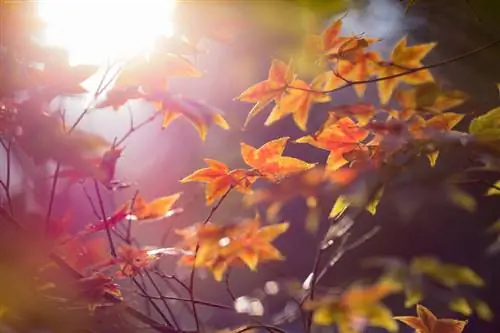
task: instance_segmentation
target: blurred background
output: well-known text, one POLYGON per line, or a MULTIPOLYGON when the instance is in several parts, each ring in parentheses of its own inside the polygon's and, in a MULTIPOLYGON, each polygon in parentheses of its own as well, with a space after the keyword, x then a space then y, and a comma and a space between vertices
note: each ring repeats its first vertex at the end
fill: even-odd
MULTIPOLYGON (((193 56, 193 63, 205 73, 203 78, 172 79, 171 90, 204 101, 222 110, 231 128, 228 132, 215 127, 210 129, 206 141, 201 141, 192 126, 181 118, 162 131, 160 119, 128 137, 122 157, 118 161, 116 178, 133 183, 132 188, 106 193, 104 200, 109 212, 131 198, 137 188, 148 199, 183 191, 179 204, 185 212, 167 221, 133 226, 133 234, 143 246, 174 246, 178 240, 173 230, 204 220, 211 208, 205 205, 203 184, 180 184, 179 180, 204 165, 203 158, 217 159, 234 168, 243 166, 239 151, 240 141, 256 146, 283 135, 297 138, 303 135, 289 117, 269 127, 264 126, 266 111, 255 118, 244 131, 242 127, 251 105, 233 100, 247 87, 266 78, 271 60, 276 57, 286 60, 293 54, 305 33, 320 30, 333 19, 345 14, 343 32, 382 38, 378 46, 383 55, 387 55, 397 40, 407 34, 409 44, 437 41, 438 45, 428 56, 425 63, 434 63, 474 49, 500 36, 500 25, 495 21, 500 13, 497 1, 418 1, 407 11, 406 3, 397 0, 333 1, 331 7, 321 6, 329 1, 266 1, 229 2, 216 5, 211 2, 179 2, 165 9, 165 33, 175 32, 176 24, 190 33, 210 32, 216 22, 224 22, 219 28, 227 38, 202 39, 199 44, 200 52, 193 56), (235 23, 227 21, 228 13, 236 20, 244 20, 252 26, 231 38, 235 23), (312 12, 320 12, 316 20, 312 12), (220 7, 228 12, 219 13, 220 7)), ((457 151, 443 151, 436 168, 431 170, 424 160, 403 189, 386 193, 375 216, 363 216, 359 223, 369 230, 374 223, 382 226, 381 231, 362 246, 346 255, 321 281, 324 286, 341 287, 361 277, 377 276, 375 271, 361 268, 360 260, 374 256, 397 256, 408 260, 416 256, 433 255, 445 261, 469 266, 485 278, 488 285, 479 296, 489 303, 495 314, 500 314, 500 256, 486 253, 494 238, 484 232, 500 215, 497 197, 482 197, 486 186, 480 183, 468 185, 464 188, 478 198, 477 213, 469 213, 440 201, 441 192, 435 188, 436 179, 468 163, 467 157, 457 151)), ((285 282, 302 283, 310 273, 318 243, 328 226, 322 223, 317 234, 310 234, 303 228, 307 210, 302 198, 288 203, 280 216, 291 223, 291 229, 275 243, 287 258, 285 262, 260 265, 257 274, 243 268, 231 271, 230 286, 235 296, 259 297, 264 307, 263 323, 293 306, 285 291, 285 282), (265 293, 264 288, 269 281, 278 283, 278 293, 265 293)), ((463 90, 472 97, 456 111, 466 114, 486 111, 498 105, 499 97, 494 84, 500 81, 499 46, 471 57, 433 70, 437 81, 450 88, 463 90)), ((132 101, 119 110, 93 110, 82 121, 79 128, 100 134, 110 141, 129 131, 131 113, 136 124, 148 117, 155 111, 143 102, 132 101)), ((76 230, 96 220, 81 188, 61 182, 56 190, 54 214, 59 215, 72 211, 77 220, 76 230)), ((12 171, 11 188, 14 195, 26 192, 27 186, 37 187, 34 197, 22 198, 35 209, 46 206, 49 199, 44 193, 51 184, 45 180, 29 179, 40 175, 40 168, 16 159, 12 171)), ((224 284, 216 283, 211 276, 200 271, 196 291, 199 298, 229 305, 233 304, 224 284)), ((231 193, 211 219, 224 222, 254 215, 254 211, 243 207, 240 193, 231 193)), ((107 17, 97 16, 105 1, 86 15, 85 20, 92 28, 71 39, 73 44, 85 43, 113 27, 106 24, 107 17)), ((221 328, 240 324, 242 318, 229 311, 200 307, 200 317, 210 325, 221 328)), ((55 108, 64 107, 67 123, 75 122, 89 96, 61 98, 53 102, 55 108)), ((328 153, 308 146, 290 144, 285 154, 301 158, 308 162, 325 162, 328 153)), ((489 323, 473 318, 466 332, 500 333, 500 322, 489 323)), ((187 278, 188 271, 176 266, 176 258, 166 258, 159 262, 165 273, 187 278)), ((308 126, 312 132, 325 120, 327 107, 319 106, 312 109, 308 126)), ((331 106, 351 103, 358 100, 351 88, 334 93, 331 106)), ((426 304, 442 317, 457 317, 441 302, 431 297, 426 304)), ((2 39, 16 26, 5 10, 2 14, 2 39)), ((401 299, 390 300, 391 307, 397 315, 412 314, 415 310, 403 308, 401 299)), ((185 325, 193 327, 192 319, 183 306, 176 304, 175 309, 185 325)), ((369 84, 364 101, 378 103, 376 87, 369 84)), ((72 7, 69 2, 59 6, 56 16, 65 17, 72 7)), ((112 5, 117 16, 127 14, 120 3, 114 1, 112 5)), ((321 209, 325 221, 331 208, 329 204, 321 209)), ((86 84, 95 87, 100 72, 86 84)), ((301 331, 301 325, 289 324, 290 331, 301 331)), ((147 310, 142 299, 136 299, 134 304, 147 310)), ((82 56, 77 62, 96 61, 82 56)), ((176 292, 165 285, 165 294, 176 292)), ((0 175, 7 171, 1 162, 0 175)), ((0 160, 7 159, 2 149, 0 160)), ((48 43, 47 35, 39 38, 48 43)), ((96 47, 107 43, 105 38, 96 47)), ((466 130, 466 121, 459 129, 466 130)), ((46 172, 54 166, 44 166, 46 172)), ((324 202, 334 202, 333 196, 324 202)))

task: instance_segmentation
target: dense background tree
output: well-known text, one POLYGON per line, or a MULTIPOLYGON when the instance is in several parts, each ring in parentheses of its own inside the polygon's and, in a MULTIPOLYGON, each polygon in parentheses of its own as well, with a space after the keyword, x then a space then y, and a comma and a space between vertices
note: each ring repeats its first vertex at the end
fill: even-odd
POLYGON ((161 40, 151 57, 100 68, 90 65, 71 66, 64 51, 36 42, 44 33, 33 2, 1 3, 0 122, 2 137, 2 255, 1 322, 4 328, 24 332, 47 328, 53 331, 184 331, 234 328, 241 325, 273 331, 331 329, 369 331, 375 325, 394 331, 396 323, 378 301, 384 296, 394 315, 413 315, 416 303, 423 303, 441 317, 471 320, 464 332, 496 332, 498 328, 491 315, 498 312, 496 247, 498 210, 498 108, 498 28, 494 23, 495 1, 466 1, 452 6, 445 1, 415 1, 408 3, 378 0, 345 2, 283 1, 248 3, 179 2, 174 17, 175 35, 161 40), (271 97, 280 107, 272 110, 276 119, 287 113, 294 114, 264 127, 271 106, 246 123, 250 105, 235 99, 266 104, 271 97), (384 77, 396 74, 403 81, 385 106, 380 100, 392 90, 384 77), (390 56, 394 46, 406 35, 410 53, 390 56), (353 69, 367 56, 367 76, 353 69), (425 67, 413 73, 413 68, 430 65, 435 84, 431 83, 425 67), (325 170, 312 163, 324 165, 328 155, 335 154, 325 170), (256 273, 237 266, 238 261, 252 268, 258 264, 256 273), (363 98, 358 97, 364 80, 369 80, 363 98), (339 196, 350 199, 352 207, 346 208, 339 196), (93 81, 83 89, 81 83, 92 75, 93 81), (324 32, 322 45, 312 36, 324 32), (193 254, 197 259, 196 270, 191 269, 193 254), (261 238, 256 220, 266 231, 261 238), (189 181, 209 181, 206 187, 189 181), (279 153, 286 143, 285 158, 279 153), (339 161, 347 163, 334 171, 339 161), (252 147, 270 148, 255 152, 252 147))

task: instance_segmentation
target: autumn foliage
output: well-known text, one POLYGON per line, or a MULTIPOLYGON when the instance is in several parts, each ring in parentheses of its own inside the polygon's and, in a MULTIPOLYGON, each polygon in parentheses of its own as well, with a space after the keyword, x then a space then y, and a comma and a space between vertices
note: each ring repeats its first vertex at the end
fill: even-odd
MULTIPOLYGON (((228 280, 232 271, 252 272, 281 263, 292 265, 294 258, 288 258, 276 240, 287 242, 287 230, 294 228, 317 241, 316 258, 311 258, 310 273, 304 282, 288 278, 279 288, 296 305, 287 320, 309 332, 317 326, 336 327, 339 333, 358 333, 375 326, 395 333, 405 324, 419 333, 467 333, 467 316, 490 322, 494 316, 488 304, 477 295, 487 282, 470 268, 425 255, 408 260, 393 257, 367 258, 365 264, 377 270, 377 276, 352 281, 333 289, 322 278, 345 255, 376 235, 381 226, 374 225, 366 234, 355 231, 362 214, 376 215, 379 204, 414 168, 437 168, 441 152, 451 149, 464 151, 471 163, 441 179, 445 203, 472 212, 477 208, 477 199, 457 185, 475 170, 485 170, 500 175, 500 107, 472 114, 460 113, 455 109, 473 97, 437 82, 431 70, 438 66, 427 62, 425 57, 440 46, 435 42, 415 43, 404 35, 388 50, 381 51, 378 37, 345 33, 342 17, 325 23, 324 28, 302 39, 297 55, 272 59, 267 73, 234 98, 248 107, 244 125, 226 121, 231 110, 222 110, 198 99, 175 93, 170 84, 179 78, 194 80, 207 74, 197 66, 193 56, 202 37, 225 43, 236 37, 240 25, 233 23, 234 37, 218 31, 225 28, 213 23, 203 31, 187 31, 164 40, 153 52, 118 64, 115 76, 107 70, 89 105, 83 107, 73 124, 49 107, 56 97, 88 93, 80 84, 98 71, 97 66, 70 66, 63 52, 39 46, 31 51, 7 39, 0 49, 0 135, 7 171, 20 165, 13 162, 18 157, 42 171, 46 201, 40 212, 32 213, 15 200, 9 172, 0 185, 0 218, 6 230, 2 255, 16 253, 0 265, 2 279, 0 290, 0 324, 20 332, 30 328, 78 331, 78 325, 88 325, 88 331, 116 332, 120 327, 121 315, 134 319, 127 332, 137 324, 161 332, 208 332, 196 310, 202 305, 238 311, 243 328, 228 328, 232 331, 259 330, 282 332, 281 322, 261 322, 254 307, 238 309, 243 299, 232 294, 228 280), (238 132, 258 122, 262 113, 267 113, 262 126, 278 126, 289 116, 302 135, 275 137, 256 146, 240 141, 239 163, 202 155, 198 168, 178 180, 183 185, 200 183, 208 213, 204 220, 177 222, 188 208, 182 192, 168 191, 158 198, 148 197, 134 183, 116 178, 116 167, 127 151, 126 139, 149 124, 168 131, 174 120, 190 122, 200 139, 204 141, 213 129, 238 132), (133 124, 125 135, 110 142, 97 134, 80 130, 81 121, 91 112, 125 112, 130 100, 141 100, 155 111, 143 123, 133 124), (93 210, 93 220, 79 226, 71 213, 60 217, 54 212, 55 192, 62 184, 81 189, 93 210), (234 304, 222 305, 198 300, 194 283, 205 270, 233 298, 234 304), (168 224, 178 239, 176 243, 143 246, 136 241, 133 231, 148 223, 168 224), (158 281, 177 286, 188 296, 171 298, 188 306, 191 322, 176 321, 172 302, 163 294, 158 281), (305 221, 283 221, 281 212, 288 203, 299 198, 309 210, 305 221), (229 196, 242 202, 228 221, 220 221, 215 213, 229 196), (291 146, 327 153, 321 163, 304 160, 290 153, 291 146), (458 319, 440 319, 421 303, 443 303, 458 319), (347 104, 334 104, 338 91, 352 88, 357 99, 347 104), (162 269, 160 262, 174 258, 177 268, 189 272, 183 277, 162 269), (102 198, 123 192, 128 197, 110 211, 102 198), (298 54, 305 54, 314 73, 302 73, 298 54), (114 324, 102 328, 91 319, 101 315, 114 324), (324 115, 320 126, 310 124, 313 111, 324 115), (378 100, 366 98, 368 86, 374 85, 378 100), (400 315, 402 306, 416 310, 417 316, 400 315), (390 298, 399 305, 397 312, 384 302, 390 298), (149 302, 145 311, 138 306, 138 297, 149 302), (33 296, 10 289, 27 289, 33 296), (40 68, 29 65, 34 62, 45 64, 40 68), (63 317, 76 319, 71 323, 63 317)), ((499 196, 499 181, 487 184, 484 196, 499 196)), ((489 232, 499 235, 499 221, 493 222, 489 232)))

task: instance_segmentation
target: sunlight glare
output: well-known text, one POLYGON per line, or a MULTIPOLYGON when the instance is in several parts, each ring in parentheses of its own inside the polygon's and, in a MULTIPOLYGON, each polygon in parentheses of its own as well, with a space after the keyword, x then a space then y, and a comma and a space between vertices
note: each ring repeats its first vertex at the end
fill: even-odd
POLYGON ((158 36, 170 36, 173 32, 172 16, 175 0, 37 0, 37 7, 39 16, 46 24, 46 29, 42 40, 44 44, 63 48, 68 52, 71 64, 103 64, 109 61, 122 60, 136 55, 150 52, 158 36))

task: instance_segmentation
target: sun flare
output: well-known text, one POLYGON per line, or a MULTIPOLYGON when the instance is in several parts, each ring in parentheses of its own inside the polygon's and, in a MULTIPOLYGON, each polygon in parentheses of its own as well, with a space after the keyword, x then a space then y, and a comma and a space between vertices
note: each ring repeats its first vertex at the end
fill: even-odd
POLYGON ((63 48, 68 52, 71 64, 102 64, 108 61, 117 60, 149 52, 152 48, 156 39, 160 36, 172 34, 173 30, 172 18, 175 0, 37 0, 38 13, 41 19, 46 25, 42 42, 46 44, 63 48))

